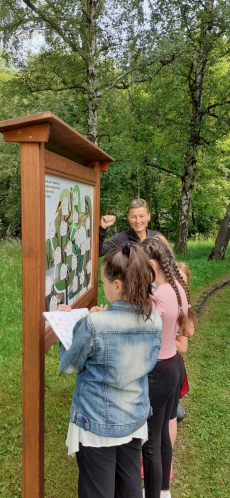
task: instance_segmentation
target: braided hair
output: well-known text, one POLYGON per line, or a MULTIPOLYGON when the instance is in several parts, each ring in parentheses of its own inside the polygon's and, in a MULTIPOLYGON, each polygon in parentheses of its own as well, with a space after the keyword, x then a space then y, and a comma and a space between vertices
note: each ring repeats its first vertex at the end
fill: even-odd
POLYGON ((188 288, 184 280, 179 271, 172 253, 169 249, 166 244, 157 238, 146 238, 141 244, 142 248, 147 255, 149 259, 153 259, 157 261, 160 267, 164 273, 167 281, 172 287, 176 295, 178 303, 180 310, 178 318, 178 324, 181 330, 181 333, 184 334, 185 330, 185 315, 183 309, 181 296, 177 285, 176 280, 180 283, 185 292, 189 308, 188 309, 188 317, 195 326, 197 322, 197 318, 195 314, 191 309, 190 296, 188 288))

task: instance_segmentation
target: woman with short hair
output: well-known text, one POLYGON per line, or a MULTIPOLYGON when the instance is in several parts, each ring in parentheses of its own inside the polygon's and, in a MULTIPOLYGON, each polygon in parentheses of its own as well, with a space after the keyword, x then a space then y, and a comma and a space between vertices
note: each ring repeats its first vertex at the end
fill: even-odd
POLYGON ((116 220, 116 216, 108 215, 102 216, 101 220, 101 224, 99 228, 99 258, 105 254, 110 250, 127 242, 135 243, 143 241, 147 237, 153 237, 161 232, 149 230, 147 227, 150 220, 151 215, 149 211, 149 207, 147 203, 144 199, 138 198, 131 201, 128 208, 128 219, 131 226, 129 230, 120 232, 111 237, 108 241, 104 242, 108 228, 114 224, 116 220))

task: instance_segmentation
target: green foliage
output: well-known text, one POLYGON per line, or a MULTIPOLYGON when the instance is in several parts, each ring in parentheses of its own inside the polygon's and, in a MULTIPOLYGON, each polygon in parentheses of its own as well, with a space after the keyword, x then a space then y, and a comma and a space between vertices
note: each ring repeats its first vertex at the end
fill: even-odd
POLYGON ((188 264, 192 274, 192 279, 189 287, 191 294, 193 297, 193 302, 203 289, 208 287, 211 282, 216 282, 224 276, 230 274, 230 247, 228 247, 225 261, 208 261, 208 256, 213 246, 213 239, 204 240, 203 236, 199 236, 193 240, 188 241, 188 251, 185 255, 177 254, 176 257, 177 261, 183 261, 188 264))
MULTIPOLYGON (((183 163, 186 146, 188 124, 185 111, 186 105, 185 93, 181 91, 181 81, 167 67, 161 74, 160 81, 156 76, 151 83, 133 84, 129 91, 113 89, 102 98, 99 116, 99 129, 100 145, 117 160, 107 172, 101 175, 101 213, 114 213, 117 217, 116 225, 110 233, 128 228, 127 208, 131 199, 139 196, 145 198, 149 204, 152 217, 150 226, 160 230, 170 239, 174 238, 178 220, 178 207, 181 189, 180 175, 183 171, 183 163)), ((31 85, 61 85, 65 74, 69 76, 76 71, 78 60, 77 55, 65 58, 66 54, 55 52, 30 57, 21 73, 4 68, 0 89, 2 104, 0 119, 6 119, 23 115, 49 110, 85 135, 87 127, 84 96, 75 89, 62 92, 51 90, 36 92, 24 91, 31 85), (59 70, 58 76, 54 75, 58 66, 59 70), (42 70, 46 72, 42 79, 42 70)), ((229 140, 228 135, 209 147, 200 150, 197 162, 197 180, 194 190, 189 227, 189 234, 203 233, 207 234, 215 230, 222 219, 229 200, 229 140)), ((19 149, 17 145, 5 144, 2 140, 0 144, 1 186, 0 215, 2 222, 1 234, 5 237, 8 227, 11 234, 20 234, 20 190, 19 149)), ((112 60, 108 70, 115 76, 112 60)), ((99 69, 104 75, 104 66, 99 69)))
MULTIPOLYGON (((167 68, 165 76, 162 70, 160 82, 155 78, 152 84, 133 85, 128 92, 116 92, 116 99, 112 92, 103 103, 99 122, 102 135, 100 145, 110 153, 117 160, 110 167, 107 173, 102 175, 101 186, 101 214, 112 213, 117 217, 116 225, 110 232, 119 231, 128 227, 127 214, 127 208, 131 199, 139 196, 146 199, 149 204, 152 217, 152 226, 161 231, 173 241, 178 221, 178 208, 181 192, 181 181, 180 177, 183 173, 183 164, 188 136, 187 129, 188 123, 181 122, 177 114, 178 123, 174 123, 176 112, 180 113, 182 102, 184 107, 181 112, 186 121, 185 104, 180 96, 181 92, 175 93, 175 98, 167 99, 167 93, 175 91, 174 87, 170 90, 171 80, 170 72, 167 68)), ((218 225, 222 219, 229 201, 229 135, 207 148, 201 147, 197 159, 197 177, 194 189, 191 212, 189 223, 189 236, 199 233, 209 234, 217 229, 218 225)))
POLYGON ((176 236, 176 247, 185 253, 187 246, 187 237, 189 232, 191 197, 197 181, 197 161, 200 150, 212 144, 229 132, 229 63, 229 30, 230 26, 229 7, 223 6, 222 2, 216 2, 210 1, 193 3, 185 1, 183 5, 175 1, 170 3, 160 0, 149 3, 150 7, 150 31, 149 35, 155 49, 171 54, 171 60, 164 63, 157 78, 151 77, 151 82, 157 90, 159 103, 158 111, 159 115, 158 123, 162 130, 167 131, 164 142, 169 152, 169 169, 175 173, 173 166, 173 155, 168 144, 168 138, 173 140, 174 149, 179 151, 176 171, 182 182, 182 187, 176 236), (159 88, 163 83, 163 91, 159 88))
MULTIPOLYGON (((90 48, 92 39, 86 11, 91 2, 38 2, 29 6, 16 0, 13 10, 10 0, 3 0, 1 4, 0 27, 2 31, 5 49, 3 55, 7 63, 2 69, 0 86, 1 104, 0 119, 4 119, 49 110, 85 135, 88 127, 89 99, 95 99, 95 110, 99 112, 98 134, 100 145, 115 158, 116 162, 102 178, 101 213, 112 212, 118 217, 113 231, 128 227, 126 213, 129 202, 133 197, 145 197, 149 204, 152 216, 151 226, 162 231, 167 237, 174 238, 178 223, 178 210, 181 193, 181 183, 186 167, 186 155, 191 145, 192 135, 197 136, 195 180, 189 223, 189 235, 200 233, 208 234, 217 229, 229 200, 228 187, 228 144, 229 120, 229 13, 227 7, 219 1, 212 5, 213 12, 209 27, 209 42, 205 41, 208 13, 206 4, 184 2, 181 9, 176 1, 170 4, 164 1, 149 2, 149 10, 144 15, 143 2, 130 1, 124 10, 123 2, 96 2, 95 25, 96 60, 94 68, 97 80, 92 95, 88 100, 90 48), (202 84, 202 100, 197 107, 200 118, 199 126, 194 124, 194 99, 199 55, 203 53, 200 47, 204 48, 206 56, 202 84), (30 40, 35 34, 42 32, 44 44, 37 56, 28 51, 27 56, 18 49, 20 38, 30 40), (225 148, 225 163, 223 159, 223 148, 225 148)), ((4 236, 10 224, 12 233, 19 233, 18 228, 12 225, 11 218, 18 219, 14 212, 8 219, 5 210, 1 215, 4 236)), ((11 202, 10 185, 16 170, 9 166, 13 173, 4 184, 4 198, 9 196, 9 206, 11 202)), ((15 183, 20 178, 17 173, 15 183)))
POLYGON ((230 372, 229 309, 230 287, 228 286, 220 291, 211 299, 200 320, 194 336, 190 342, 189 350, 184 358, 189 381, 190 391, 182 403, 186 411, 186 417, 179 427, 178 439, 174 456, 174 477, 172 481, 172 495, 179 496, 186 498, 191 496, 195 498, 227 498, 230 483, 229 474, 230 459, 229 454, 229 443, 230 439, 229 428, 230 417, 229 380, 230 372))
POLYGON ((21 302, 22 298, 21 277, 22 264, 21 257, 21 244, 19 240, 15 239, 10 239, 6 241, 0 241, 0 288, 1 310, 1 319, 0 336, 1 346, 0 361, 7 365, 7 360, 12 354, 14 355, 16 350, 21 347, 21 323, 22 317, 21 302))
MULTIPOLYGON (((19 149, 18 145, 14 144, 5 143, 1 134, 0 139, 0 203, 0 238, 7 235, 20 235, 21 229, 21 202, 20 179, 20 162, 19 149)), ((2 104, 0 114, 0 119, 6 119, 7 109, 10 104, 10 95, 8 101, 3 101, 4 93, 3 88, 7 88, 14 76, 15 72, 6 68, 1 58, 0 59, 0 97, 2 104)))
POLYGON ((0 140, 0 183, 1 187, 0 192, 0 237, 11 236, 19 236, 21 233, 21 199, 20 176, 20 164, 19 147, 14 144, 8 144, 3 142, 3 138, 1 135, 0 140))

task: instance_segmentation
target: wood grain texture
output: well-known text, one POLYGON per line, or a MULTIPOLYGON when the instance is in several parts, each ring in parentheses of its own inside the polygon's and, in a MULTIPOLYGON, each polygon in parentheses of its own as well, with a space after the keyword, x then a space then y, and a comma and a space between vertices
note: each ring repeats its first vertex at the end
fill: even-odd
POLYGON ((97 176, 96 172, 90 169, 75 162, 46 150, 45 151, 45 167, 46 173, 52 174, 75 180, 75 179, 81 182, 90 184, 95 185, 97 181, 97 176))
POLYGON ((12 130, 3 132, 5 142, 28 142, 26 143, 33 142, 47 142, 49 138, 50 130, 51 126, 50 123, 43 123, 45 124, 31 126, 29 127, 21 128, 16 130, 12 130))
POLYGON ((108 161, 100 162, 100 163, 98 161, 90 163, 87 166, 90 168, 96 169, 97 165, 100 164, 100 169, 101 172, 107 172, 108 168, 109 168, 110 162, 108 161))
POLYGON ((44 320, 42 313, 45 308, 45 228, 44 220, 45 216, 44 208, 45 204, 45 179, 44 156, 44 144, 25 143, 21 145, 21 176, 22 198, 22 266, 23 304, 23 326, 22 349, 23 362, 22 379, 23 414, 23 498, 44 498, 44 354, 45 350, 44 329, 44 320))
POLYGON ((107 172, 108 168, 109 168, 110 162, 108 161, 106 162, 101 162, 100 165, 100 171, 103 172, 107 172))
POLYGON ((94 246, 92 266, 93 270, 92 280, 95 290, 93 298, 89 305, 91 307, 97 305, 98 285, 98 278, 99 256, 99 234, 100 212, 100 173, 101 169, 100 167, 100 163, 95 164, 95 171, 97 175, 97 183, 94 189, 94 215, 93 224, 94 228, 93 235, 93 248, 94 246))
POLYGON ((56 116, 51 113, 49 111, 24 117, 12 119, 0 122, 0 132, 4 132, 10 130, 15 130, 30 126, 46 123, 52 123, 49 140, 46 145, 46 149, 62 156, 70 159, 83 165, 86 165, 90 162, 98 161, 103 162, 112 162, 115 160, 101 149, 91 142, 89 140, 56 116))

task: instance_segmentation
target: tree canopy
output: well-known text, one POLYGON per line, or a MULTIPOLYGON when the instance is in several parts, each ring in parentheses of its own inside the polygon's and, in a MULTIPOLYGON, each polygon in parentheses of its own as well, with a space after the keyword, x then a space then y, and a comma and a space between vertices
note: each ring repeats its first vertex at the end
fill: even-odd
MULTIPOLYGON (((229 1, 200 0, 191 2, 175 0, 169 3, 164 0, 143 2, 129 1, 86 0, 73 2, 16 0, 13 5, 9 0, 2 0, 0 8, 0 29, 3 47, 2 56, 2 75, 0 83, 1 105, 1 119, 49 110, 56 114, 116 158, 116 163, 102 178, 101 208, 103 213, 110 210, 117 216, 117 231, 125 226, 128 201, 137 195, 147 199, 152 215, 152 225, 175 240, 177 251, 186 252, 188 236, 215 230, 223 217, 229 202, 229 109, 230 103, 229 50, 230 6, 229 1), (31 40, 39 32, 44 42, 38 54, 23 51, 23 39, 31 40)), ((1 143, 2 174, 5 187, 3 200, 10 194, 10 173, 17 161, 17 147, 11 149, 11 162, 7 161, 7 145, 1 143)), ((7 211, 0 215, 7 231, 7 211)))

